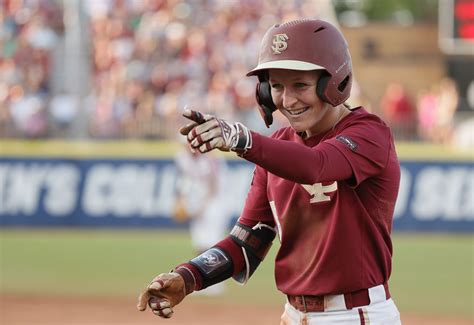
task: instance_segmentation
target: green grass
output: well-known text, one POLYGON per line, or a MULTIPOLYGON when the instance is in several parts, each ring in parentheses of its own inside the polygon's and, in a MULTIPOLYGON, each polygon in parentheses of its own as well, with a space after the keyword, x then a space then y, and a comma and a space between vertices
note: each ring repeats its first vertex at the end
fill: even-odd
POLYGON ((0 284, 2 291, 22 293, 46 293, 64 295, 103 295, 108 294, 124 296, 135 292, 152 279, 156 272, 165 272, 183 259, 189 250, 189 241, 185 233, 153 232, 77 231, 28 231, 4 231, 0 233, 1 257, 1 279, 0 284))
MULTIPOLYGON (((136 297, 141 289, 158 273, 169 271, 173 266, 194 256, 188 234, 182 231, 113 231, 83 230, 79 231, 63 230, 1 230, 0 235, 0 292, 37 295, 107 296, 136 297)), ((394 236, 395 253, 391 286, 392 295, 401 311, 422 314, 472 317, 474 284, 473 278, 474 248, 472 235, 459 235, 399 234, 394 236)), ((278 245, 276 242, 267 258, 244 288, 232 281, 228 281, 229 290, 220 300, 243 304, 282 304, 284 297, 275 290, 273 275, 273 259, 278 245)))
POLYGON ((398 235, 393 238, 395 247, 393 273, 391 280, 391 290, 400 310, 410 311, 425 314, 446 314, 473 317, 474 299, 474 235, 445 235, 411 234, 409 235, 398 235))

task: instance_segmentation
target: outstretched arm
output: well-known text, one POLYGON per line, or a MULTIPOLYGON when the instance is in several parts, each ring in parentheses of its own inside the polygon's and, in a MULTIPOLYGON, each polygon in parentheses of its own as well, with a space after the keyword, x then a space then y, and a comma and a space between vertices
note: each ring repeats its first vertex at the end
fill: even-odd
POLYGON ((275 231, 273 227, 259 223, 253 227, 246 226, 238 222, 229 236, 189 262, 178 265, 172 272, 158 275, 140 294, 137 307, 140 311, 144 311, 148 305, 155 315, 165 318, 170 318, 173 314, 173 307, 180 303, 185 297, 194 291, 203 289, 232 277, 238 282, 245 283, 265 257, 275 236, 275 231))
POLYGON ((191 150, 197 150, 203 153, 215 149, 223 151, 234 151, 247 160, 262 167, 271 173, 292 181, 302 184, 310 184, 323 181, 346 180, 353 176, 352 167, 344 155, 330 144, 322 143, 316 149, 291 141, 286 141, 267 137, 251 131, 241 123, 231 123, 210 115, 205 115, 189 109, 184 112, 183 116, 194 121, 179 129, 182 135, 186 135, 191 150))

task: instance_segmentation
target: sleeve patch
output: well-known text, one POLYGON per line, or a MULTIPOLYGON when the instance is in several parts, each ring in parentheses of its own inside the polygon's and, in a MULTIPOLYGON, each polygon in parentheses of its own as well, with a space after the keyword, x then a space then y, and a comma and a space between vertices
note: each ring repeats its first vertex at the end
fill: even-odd
POLYGON ((350 137, 342 135, 340 135, 336 137, 336 141, 337 140, 345 145, 351 150, 355 152, 357 151, 357 147, 358 147, 357 143, 354 142, 350 137))
POLYGON ((218 273, 224 266, 224 269, 229 260, 227 257, 220 249, 216 248, 211 248, 197 257, 190 261, 198 265, 201 270, 205 275, 210 276, 217 272, 218 273))

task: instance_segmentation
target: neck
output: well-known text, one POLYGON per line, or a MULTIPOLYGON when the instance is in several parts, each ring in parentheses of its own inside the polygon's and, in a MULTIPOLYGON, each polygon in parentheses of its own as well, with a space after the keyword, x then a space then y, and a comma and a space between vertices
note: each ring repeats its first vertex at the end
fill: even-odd
POLYGON ((341 104, 335 107, 331 107, 328 103, 327 106, 327 113, 323 119, 319 122, 316 128, 310 129, 305 131, 306 138, 319 134, 324 133, 334 128, 337 123, 341 120, 351 111, 341 104))

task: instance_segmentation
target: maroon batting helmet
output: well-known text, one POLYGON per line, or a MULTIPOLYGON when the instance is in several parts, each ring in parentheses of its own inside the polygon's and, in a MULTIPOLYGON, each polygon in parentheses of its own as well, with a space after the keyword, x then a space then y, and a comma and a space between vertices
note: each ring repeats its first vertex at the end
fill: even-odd
POLYGON ((287 23, 274 25, 265 34, 260 47, 258 64, 254 69, 247 73, 247 76, 257 75, 259 79, 256 95, 262 116, 267 126, 271 125, 273 120, 272 115, 276 108, 271 97, 271 90, 268 81, 268 69, 284 69, 305 71, 316 70, 324 70, 318 82, 316 89, 320 99, 335 107, 349 99, 352 80, 352 63, 347 43, 343 35, 336 27, 325 21, 313 19, 298 19, 287 23))

